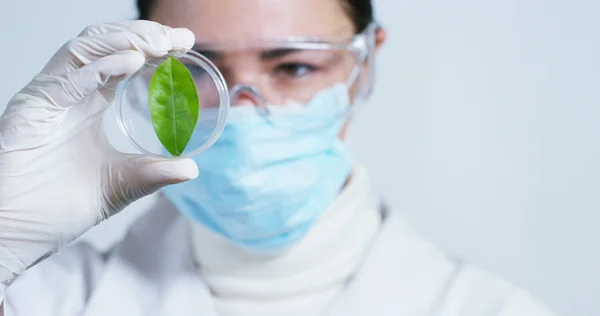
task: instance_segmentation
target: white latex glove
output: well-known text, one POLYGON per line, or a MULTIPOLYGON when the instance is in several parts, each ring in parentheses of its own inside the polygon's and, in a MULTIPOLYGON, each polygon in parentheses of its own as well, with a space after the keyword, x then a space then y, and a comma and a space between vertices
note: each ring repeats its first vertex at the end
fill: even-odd
POLYGON ((0 292, 29 267, 43 259, 102 221, 118 212, 132 202, 165 186, 195 178, 198 174, 197 166, 192 159, 164 159, 124 154, 116 151, 108 142, 103 131, 103 113, 113 99, 116 86, 120 80, 138 70, 148 57, 164 56, 170 50, 192 47, 195 40, 192 32, 186 29, 174 29, 149 21, 132 21, 90 26, 60 49, 42 71, 22 90, 12 98, 0 120, 0 292))

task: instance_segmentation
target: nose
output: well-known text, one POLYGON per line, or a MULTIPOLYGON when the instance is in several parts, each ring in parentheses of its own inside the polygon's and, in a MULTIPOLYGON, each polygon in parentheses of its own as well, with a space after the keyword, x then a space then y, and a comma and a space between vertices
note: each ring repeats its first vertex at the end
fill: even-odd
POLYGON ((269 113, 266 101, 260 93, 257 87, 253 85, 243 84, 238 84, 229 90, 231 106, 255 106, 261 109, 265 114, 269 113))

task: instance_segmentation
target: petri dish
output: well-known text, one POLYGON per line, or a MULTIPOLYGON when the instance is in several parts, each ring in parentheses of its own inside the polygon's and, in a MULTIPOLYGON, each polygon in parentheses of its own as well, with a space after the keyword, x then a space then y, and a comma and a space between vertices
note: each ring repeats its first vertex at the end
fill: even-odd
POLYGON ((149 102, 149 88, 152 77, 160 65, 169 57, 173 57, 183 63, 192 76, 195 84, 200 105, 198 113, 198 118, 189 141, 179 157, 193 157, 210 147, 220 136, 226 123, 229 112, 229 96, 226 82, 223 76, 214 64, 206 57, 192 50, 172 51, 165 56, 148 59, 145 63, 137 72, 123 80, 119 85, 116 92, 115 99, 117 122, 121 130, 132 144, 143 154, 154 156, 173 157, 160 140, 155 130, 151 116, 149 102))

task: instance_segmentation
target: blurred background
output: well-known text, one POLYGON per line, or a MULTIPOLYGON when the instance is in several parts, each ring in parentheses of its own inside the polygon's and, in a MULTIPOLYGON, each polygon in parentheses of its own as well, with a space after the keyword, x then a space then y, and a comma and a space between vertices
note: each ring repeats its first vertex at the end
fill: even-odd
MULTIPOLYGON (((375 0, 377 17, 389 33, 389 41, 379 55, 376 90, 371 102, 365 106, 351 129, 352 144, 364 164, 370 169, 377 189, 395 209, 400 210, 421 233, 444 249, 457 254, 532 291, 561 315, 600 315, 600 57, 600 0, 491 0, 417 1, 375 0)), ((0 21, 2 73, 0 77, 0 112, 11 97, 37 73, 60 46, 90 24, 136 18, 134 0, 93 0, 4 0, 0 6, 0 21)), ((83 237, 106 249, 121 237, 127 225, 144 211, 144 207, 152 201, 150 197, 139 201, 110 221, 100 225, 83 237)), ((112 108, 107 114, 106 126, 108 135, 118 148, 126 149, 129 145, 119 133, 112 108)))

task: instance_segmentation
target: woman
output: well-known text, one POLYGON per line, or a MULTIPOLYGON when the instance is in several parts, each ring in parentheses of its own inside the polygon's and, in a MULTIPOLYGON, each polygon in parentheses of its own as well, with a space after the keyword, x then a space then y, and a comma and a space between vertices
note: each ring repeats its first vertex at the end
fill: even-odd
POLYGON ((142 20, 92 26, 61 48, 37 77, 11 100, 0 121, 0 279, 7 288, 5 303, 7 315, 461 315, 551 315, 547 309, 519 289, 498 278, 444 255, 410 231, 398 214, 385 209, 371 193, 367 174, 344 144, 346 127, 353 111, 370 94, 374 54, 385 43, 386 32, 374 23, 370 0, 197 0, 138 0, 142 20), (162 56, 172 50, 193 48, 210 57, 222 72, 231 91, 232 113, 220 139, 207 151, 192 159, 163 159, 118 153, 109 145, 101 131, 101 116, 113 98, 118 81, 140 69, 146 58, 162 56), (152 210, 134 224, 124 240, 108 253, 100 253, 82 243, 56 251, 93 226, 124 209, 131 202, 162 189, 152 210), (301 111, 288 103, 302 104, 301 111), (258 109, 267 109, 268 120, 258 109))

